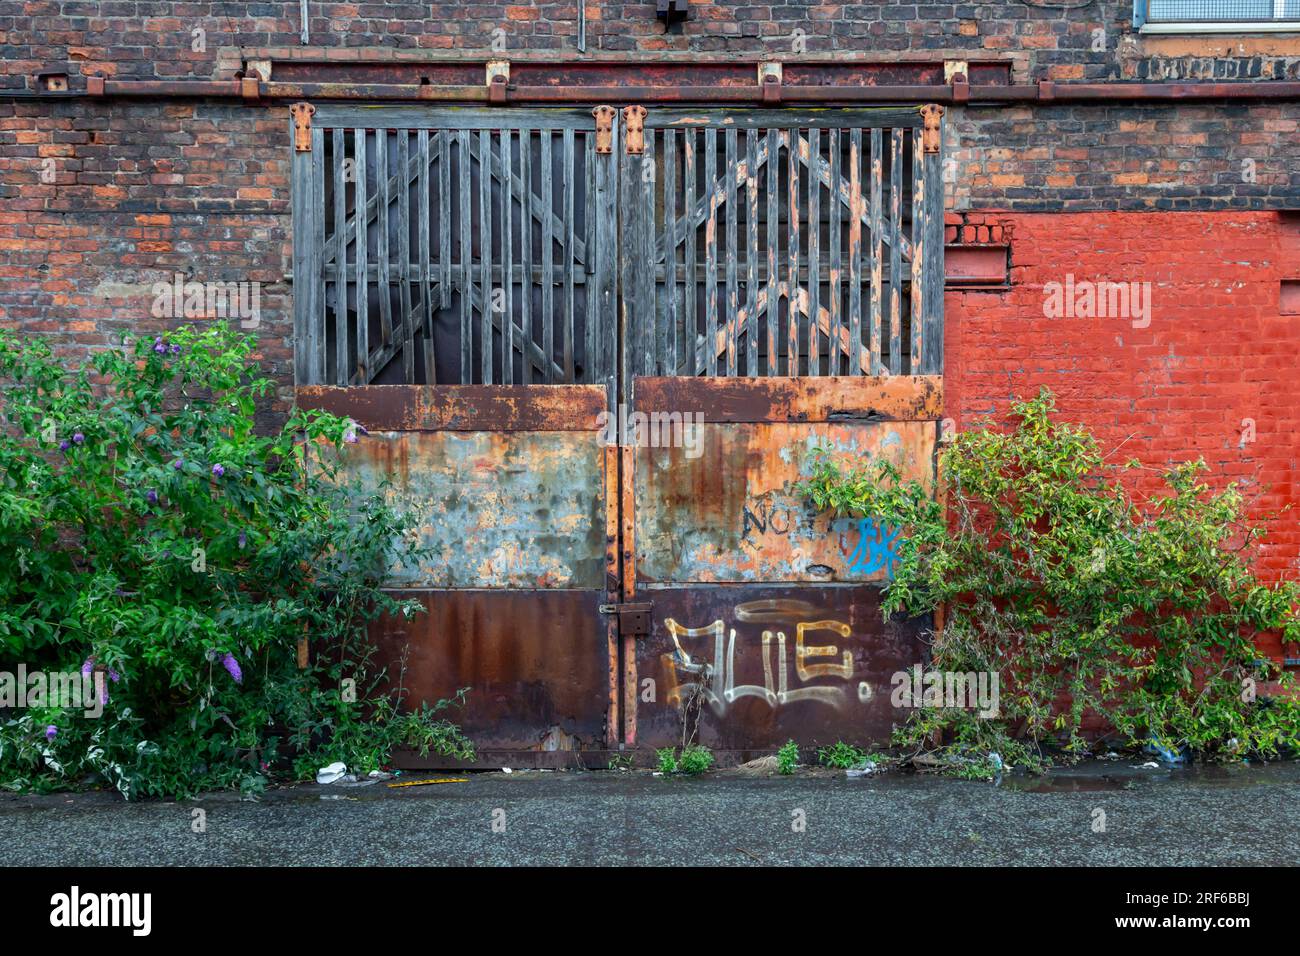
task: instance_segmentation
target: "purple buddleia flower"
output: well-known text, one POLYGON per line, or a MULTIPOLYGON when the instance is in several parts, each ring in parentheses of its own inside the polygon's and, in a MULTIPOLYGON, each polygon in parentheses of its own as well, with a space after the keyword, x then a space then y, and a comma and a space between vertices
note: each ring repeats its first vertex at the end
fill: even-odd
POLYGON ((183 459, 179 458, 173 460, 172 465, 174 469, 179 471, 183 466, 183 459))
POLYGON ((223 476, 225 472, 224 466, 219 463, 213 465, 212 470, 213 476, 219 478, 223 476))
POLYGON ((238 536, 237 542, 240 549, 242 549, 246 546, 247 542, 247 536, 245 531, 241 531, 238 536))
POLYGON ((73 443, 79 445, 83 444, 85 440, 84 434, 80 432, 76 432, 73 436, 73 443))
POLYGON ((172 354, 179 354, 181 351, 181 346, 177 344, 173 344, 169 347, 172 354))
POLYGON ((226 653, 222 658, 222 664, 237 684, 242 684, 242 672, 238 663, 231 653, 226 653))
POLYGON ((48 741, 52 742, 58 733, 58 728, 53 724, 47 726, 44 734, 47 740, 48 741))
POLYGON ((107 671, 109 677, 111 681, 115 683, 120 680, 120 674, 110 667, 107 671))
POLYGON ((66 452, 70 447, 70 443, 66 440, 60 441, 58 446, 60 450, 66 452))
POLYGON ((158 503, 158 495, 156 491, 151 489, 146 494, 146 499, 150 505, 158 503))
POLYGON ((92 656, 86 659, 82 666, 81 671, 83 677, 89 677, 93 670, 95 658, 96 657, 92 656))

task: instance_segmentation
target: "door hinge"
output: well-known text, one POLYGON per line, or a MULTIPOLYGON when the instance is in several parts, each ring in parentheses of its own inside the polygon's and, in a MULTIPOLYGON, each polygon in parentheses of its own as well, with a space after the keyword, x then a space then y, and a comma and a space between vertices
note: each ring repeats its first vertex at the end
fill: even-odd
POLYGON ((644 155, 644 123, 647 111, 645 107, 638 105, 634 105, 623 108, 623 116, 626 132, 626 153, 630 155, 644 155))
POLYGON ((941 144, 941 124, 944 108, 937 104, 926 104, 919 109, 923 122, 923 152, 928 153, 935 153, 940 152, 941 144))
POLYGON ((316 110, 312 104, 305 102, 291 104, 290 109, 294 130, 294 149, 298 152, 311 152, 311 117, 316 110))
POLYGON ((651 613, 652 605, 649 601, 639 603, 624 603, 602 604, 598 607, 601 614, 618 615, 621 636, 648 637, 651 632, 651 613))
POLYGON ((613 126, 617 111, 614 107, 606 105, 594 107, 592 114, 596 122, 596 134, 595 153, 600 154, 612 154, 613 126))

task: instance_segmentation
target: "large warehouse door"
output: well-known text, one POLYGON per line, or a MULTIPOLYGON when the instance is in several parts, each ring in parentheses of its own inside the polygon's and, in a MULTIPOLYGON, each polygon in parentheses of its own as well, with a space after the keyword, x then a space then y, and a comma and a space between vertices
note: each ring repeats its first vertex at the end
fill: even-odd
POLYGON ((419 700, 471 687, 465 723, 490 762, 572 763, 576 752, 677 742, 689 722, 704 742, 737 755, 784 740, 875 739, 889 732, 888 675, 919 660, 923 622, 882 622, 878 589, 889 573, 892 531, 863 518, 830 520, 807 512, 795 485, 821 450, 855 461, 883 458, 930 482, 941 402, 942 202, 937 107, 852 111, 569 110, 300 106, 294 108, 295 309, 298 401, 349 415, 369 429, 352 468, 416 516, 419 540, 438 557, 394 575, 393 588, 419 595, 429 612, 412 622, 388 622, 375 634, 386 657, 406 660, 405 686, 419 700))

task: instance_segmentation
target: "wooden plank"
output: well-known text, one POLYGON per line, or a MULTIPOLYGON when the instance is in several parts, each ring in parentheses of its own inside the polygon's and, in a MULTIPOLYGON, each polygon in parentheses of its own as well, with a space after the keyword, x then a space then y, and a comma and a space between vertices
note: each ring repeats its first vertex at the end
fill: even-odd
POLYGON ((732 126, 737 129, 759 129, 774 126, 796 129, 809 127, 852 126, 910 127, 921 125, 921 119, 918 107, 865 107, 845 109, 828 109, 794 106, 784 106, 776 108, 686 108, 666 106, 649 110, 646 120, 646 128, 699 128, 732 126))
POLYGON ((748 319, 744 330, 746 337, 746 374, 751 377, 758 374, 759 315, 756 306, 758 283, 759 232, 758 227, 758 186, 757 145, 758 130, 748 129, 746 133, 746 151, 748 160, 746 222, 747 231, 746 244, 746 274, 748 319))
POLYGON ((799 355, 800 351, 799 314, 795 307, 793 294, 799 288, 800 270, 800 212, 799 193, 801 164, 793 141, 799 138, 796 132, 791 129, 787 146, 788 186, 787 191, 787 286, 789 293, 787 297, 787 376, 793 377, 799 375, 799 355))
POLYGON ((924 165, 924 153, 920 130, 912 129, 911 134, 912 157, 911 237, 912 241, 910 300, 910 352, 908 369, 911 374, 916 374, 920 370, 923 341, 925 212, 926 212, 924 165))
POLYGON ((459 216, 460 280, 458 287, 460 298, 460 385, 473 384, 472 354, 472 279, 470 274, 473 260, 472 253, 472 220, 470 199, 472 184, 469 150, 469 131, 462 129, 457 132, 458 160, 458 180, 457 185, 459 216))
POLYGON ((896 128, 891 131, 891 153, 889 219, 890 251, 889 300, 890 355, 889 370, 893 374, 903 374, 901 350, 901 315, 902 255, 899 241, 901 234, 902 175, 903 157, 903 129, 896 128))
MULTIPOLYGON (((297 386, 312 384, 308 351, 306 347, 310 314, 310 296, 308 291, 314 280, 311 271, 311 246, 315 233, 311 226, 311 196, 312 158, 310 152, 294 151, 291 168, 291 199, 293 230, 293 248, 292 253, 294 274, 293 305, 294 329, 294 379, 297 386)), ((293 131, 291 122, 290 133, 292 138, 293 131)))
POLYGON ((337 264, 334 283, 335 301, 334 318, 335 340, 334 373, 330 378, 337 385, 347 385, 350 371, 348 317, 348 292, 347 259, 345 233, 339 226, 346 221, 345 140, 344 129, 336 127, 331 130, 333 199, 333 216, 335 243, 335 260, 337 264))
POLYGON ((482 307, 480 318, 480 382, 485 385, 493 383, 493 313, 496 299, 492 279, 492 217, 491 131, 486 128, 478 131, 479 199, 478 243, 479 249, 479 284, 482 307))
POLYGON ((779 140, 778 131, 774 126, 767 129, 767 142, 769 157, 767 164, 767 210, 765 234, 768 272, 767 281, 768 300, 766 349, 767 357, 765 374, 769 376, 778 375, 779 341, 779 297, 771 293, 778 276, 778 257, 780 242, 779 219, 779 140))
MULTIPOLYGON (((698 375, 702 370, 695 362, 696 350, 695 345, 702 333, 699 319, 697 298, 698 282, 696 256, 697 238, 697 227, 687 227, 683 232, 684 326, 684 353, 688 356, 685 374, 698 375)), ((691 209, 696 200, 696 131, 688 128, 683 135, 683 158, 684 186, 683 209, 691 209)), ((675 233, 678 226, 674 223, 675 233)))
MULTIPOLYGON (((713 201, 716 181, 716 129, 710 127, 705 130, 705 152, 704 183, 708 212, 705 228, 706 275, 705 294, 706 315, 705 319, 706 341, 711 343, 719 330, 717 294, 717 235, 718 227, 717 204, 713 201)), ((717 376, 717 350, 706 347, 706 363, 705 373, 710 376, 717 376)))
POLYGON ((429 131, 421 128, 417 133, 417 151, 420 170, 418 188, 418 249, 420 264, 419 274, 421 286, 423 361, 425 384, 436 384, 436 355, 435 350, 433 290, 430 227, 430 211, 431 195, 430 172, 431 164, 429 131))
MULTIPOLYGON (((820 224, 821 217, 820 202, 821 180, 815 175, 808 178, 808 276, 807 293, 809 301, 809 315, 816 316, 820 307, 820 224)), ((809 322, 808 376, 821 376, 820 345, 817 323, 809 322)), ((820 162, 820 129, 813 128, 808 131, 808 151, 813 160, 820 162)))
POLYGON ((658 356, 663 354, 656 349, 659 334, 656 311, 655 280, 653 271, 645 267, 651 260, 655 235, 656 169, 656 135, 647 129, 644 135, 644 151, 638 163, 639 199, 638 214, 634 221, 631 239, 635 244, 635 266, 637 310, 633 322, 636 364, 634 375, 655 375, 658 356))
MULTIPOLYGON (((368 384, 373 378, 374 372, 369 362, 369 311, 368 229, 363 228, 358 234, 355 242, 356 258, 357 350, 356 384, 368 384)), ((369 161, 368 148, 368 131, 357 127, 354 131, 354 163, 356 179, 354 191, 354 206, 362 209, 367 202, 369 161)))
POLYGON ((450 193, 451 171, 451 133, 447 132, 439 134, 439 241, 440 291, 441 309, 450 309, 453 289, 450 269, 452 261, 453 250, 451 238, 452 198, 450 193))
POLYGON ((870 138, 871 157, 870 174, 870 270, 869 341, 871 360, 871 375, 882 374, 881 347, 881 332, 883 257, 882 215, 883 189, 883 159, 882 130, 873 127, 870 138))
POLYGON ((551 384, 555 381, 551 371, 551 360, 554 355, 554 336, 556 321, 554 306, 554 244, 555 238, 553 212, 553 172, 552 131, 547 128, 539 129, 539 149, 541 216, 541 259, 542 273, 541 296, 541 316, 544 354, 548 357, 545 367, 545 383, 551 384))
MULTIPOLYGON (((403 382, 415 383, 414 362, 414 337, 415 324, 412 320, 412 307, 409 240, 410 236, 410 218, 409 185, 405 181, 399 186, 398 201, 398 257, 399 304, 406 332, 401 346, 403 382)), ((398 168, 403 170, 409 168, 409 129, 396 129, 398 168)))
MULTIPOLYGON (((502 360, 500 381, 505 384, 513 384, 513 364, 515 348, 513 331, 515 326, 513 301, 514 289, 513 266, 513 196, 511 190, 503 190, 501 197, 500 261, 503 271, 501 283, 502 317, 502 360)), ((502 170, 513 170, 512 151, 512 130, 501 129, 499 143, 502 170)))
POLYGON ((564 232, 563 243, 564 258, 563 275, 564 300, 563 317, 564 340, 562 349, 563 381, 567 383, 575 383, 575 283, 574 276, 575 258, 574 253, 575 231, 575 178, 576 174, 573 130, 567 129, 562 132, 562 183, 564 232))
MULTIPOLYGON (((377 130, 375 141, 375 159, 377 171, 377 258, 379 269, 379 308, 382 342, 386 345, 392 342, 393 322, 391 303, 391 257, 389 247, 389 211, 390 197, 389 190, 387 129, 377 130)), ((378 373, 382 369, 376 368, 373 372, 378 373)))
POLYGON ((849 148, 851 204, 850 208, 848 245, 849 267, 849 337, 854 347, 849 354, 850 361, 849 374, 876 374, 868 368, 863 368, 851 359, 862 342, 862 307, 861 297, 862 275, 862 206, 861 169, 863 140, 861 128, 856 127, 851 130, 849 148))
POLYGON ((617 398, 612 393, 617 352, 618 303, 616 298, 617 262, 615 255, 617 236, 618 203, 617 184, 618 157, 622 155, 620 130, 616 122, 612 134, 612 154, 595 154, 592 141, 590 156, 594 172, 595 194, 594 252, 595 262, 594 284, 597 288, 596 307, 587 320, 595 325, 596 356, 610 409, 614 410, 617 398))
MULTIPOLYGON (((531 345, 535 343, 532 315, 533 287, 532 267, 533 261, 532 229, 534 212, 534 191, 532 187, 532 129, 525 128, 520 130, 521 226, 521 262, 524 267, 524 278, 521 287, 521 326, 524 344, 531 345)), ((525 348, 521 371, 521 384, 532 384, 534 368, 525 348)))
MULTIPOLYGON (((594 261, 587 259, 584 263, 584 273, 582 277, 586 297, 584 319, 583 381, 592 383, 601 381, 600 351, 597 347, 599 341, 598 332, 600 326, 597 296, 598 282, 586 280, 595 276, 596 267, 594 261)), ((596 174, 594 146, 594 134, 586 131, 582 138, 583 171, 585 184, 584 196, 585 200, 583 228, 586 248, 594 250, 596 219, 596 174)))
POLYGON ((758 422, 815 422, 869 420, 938 420, 943 414, 943 384, 941 376, 848 376, 759 378, 649 377, 638 382, 637 411, 648 413, 656 411, 701 415, 705 423, 758 422))
POLYGON ((944 363, 944 282, 945 272, 943 236, 944 230, 943 139, 941 134, 939 151, 925 154, 926 206, 926 228, 927 244, 924 257, 925 266, 923 283, 925 296, 924 321, 924 339, 921 370, 924 374, 942 375, 944 363))
MULTIPOLYGON (((485 128, 519 130, 534 127, 538 115, 536 110, 505 109, 495 106, 440 106, 427 103, 411 104, 365 104, 332 102, 327 100, 318 104, 313 120, 317 125, 361 125, 374 129, 379 127, 460 131, 485 128)), ((589 107, 547 107, 546 124, 553 129, 590 129, 593 123, 589 107)), ((914 109, 913 118, 920 121, 914 109)))
POLYGON ((325 290, 323 274, 323 260, 325 248, 324 131, 320 125, 314 125, 311 131, 312 189, 312 213, 310 221, 314 237, 311 243, 309 269, 310 280, 309 291, 310 317, 308 326, 307 347, 309 352, 311 383, 322 383, 326 381, 326 337, 325 290))
POLYGON ((737 219, 740 211, 737 204, 737 131, 730 127, 724 130, 725 143, 726 193, 725 205, 726 217, 726 304, 724 320, 728 333, 726 356, 726 375, 733 376, 737 374, 737 357, 739 330, 737 318, 739 310, 737 264, 737 219))
POLYGON ((665 316, 663 334, 664 346, 660 353, 664 374, 678 374, 677 250, 679 239, 676 231, 677 181, 677 132, 672 130, 663 132, 663 219, 666 232, 665 241, 666 252, 665 263, 666 268, 663 294, 665 316))
POLYGON ((841 373, 841 358, 838 346, 843 320, 841 305, 842 284, 841 231, 841 204, 833 199, 841 181, 840 132, 838 128, 830 128, 828 132, 828 147, 831 157, 830 180, 837 188, 832 191, 828 211, 830 215, 828 228, 829 260, 828 290, 831 327, 831 344, 828 354, 828 374, 837 375, 841 373))

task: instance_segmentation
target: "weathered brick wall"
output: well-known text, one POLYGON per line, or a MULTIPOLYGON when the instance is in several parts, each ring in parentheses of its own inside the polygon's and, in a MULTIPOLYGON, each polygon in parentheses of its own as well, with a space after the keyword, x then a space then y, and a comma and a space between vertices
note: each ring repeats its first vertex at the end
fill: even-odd
MULTIPOLYGON (((1210 464, 1213 484, 1238 480, 1252 500, 1250 514, 1258 520, 1300 503, 1300 409, 1295 386, 1296 355, 1300 350, 1300 316, 1282 315, 1279 303, 1280 280, 1300 275, 1300 217, 1261 213, 1160 213, 1001 214, 967 217, 966 226, 998 230, 1011 237, 1011 286, 1007 290, 946 293, 945 406, 959 430, 983 415, 1005 413, 1010 400, 1051 387, 1066 418, 1089 425, 1118 464, 1133 456, 1153 468, 1201 456, 1210 464), (1151 283, 1149 325, 1140 317, 1047 317, 1047 284, 1067 282, 1067 273, 1076 282, 1151 283)), ((1300 573, 1300 530, 1293 512, 1284 516, 1267 539, 1258 568, 1269 578, 1300 573)), ((1135 479, 1139 491, 1154 492, 1159 484, 1156 472, 1142 472, 1135 479)))

